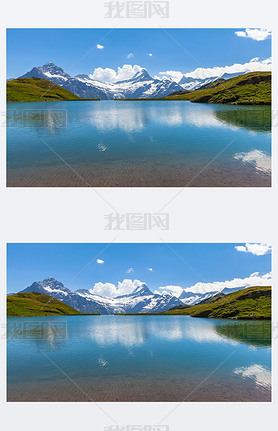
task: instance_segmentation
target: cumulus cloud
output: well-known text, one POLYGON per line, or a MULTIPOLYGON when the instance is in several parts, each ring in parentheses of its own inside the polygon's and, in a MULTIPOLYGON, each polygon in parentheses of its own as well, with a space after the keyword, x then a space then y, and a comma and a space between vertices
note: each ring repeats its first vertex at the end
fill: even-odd
POLYGON ((256 71, 271 71, 272 59, 271 57, 261 60, 257 56, 248 62, 243 64, 237 63, 230 66, 218 66, 211 68, 204 68, 200 67, 191 72, 184 74, 179 71, 175 71, 171 70, 160 72, 158 73, 164 78, 170 78, 177 82, 184 76, 187 78, 202 79, 221 76, 225 73, 233 74, 234 73, 242 73, 256 71))
POLYGON ((114 82, 128 79, 138 72, 142 70, 143 69, 139 65, 135 65, 125 64, 121 67, 119 67, 115 70, 110 68, 102 68, 100 67, 95 69, 93 73, 89 75, 91 79, 109 83, 114 83, 114 82))
POLYGON ((99 264, 103 264, 105 262, 103 260, 99 259, 97 259, 97 263, 99 264))
POLYGON ((149 271, 153 271, 153 269, 152 268, 148 268, 149 271))
POLYGON ((156 76, 157 79, 161 79, 165 78, 169 79, 169 78, 177 82, 179 82, 183 76, 183 73, 179 71, 167 70, 169 71, 159 72, 160 73, 158 74, 162 76, 156 76))
POLYGON ((133 57, 135 56, 131 53, 129 53, 126 58, 128 58, 128 59, 133 57))
POLYGON ((271 36, 271 32, 265 29, 248 29, 248 28, 242 31, 236 31, 235 33, 238 37, 249 38, 256 41, 262 41, 266 39, 271 36))
POLYGON ((90 289, 90 293, 101 296, 112 297, 114 297, 131 293, 132 291, 142 284, 143 283, 139 280, 124 279, 122 282, 118 282, 117 285, 110 283, 106 282, 106 283, 99 282, 94 285, 93 289, 90 289))
POLYGON ((99 44, 96 45, 97 49, 104 49, 104 46, 99 44))
POLYGON ((148 56, 152 57, 154 55, 152 53, 148 53, 148 56))
POLYGON ((159 290, 155 292, 162 294, 160 293, 170 293, 177 297, 180 296, 180 295, 184 289, 180 286, 176 285, 166 285, 168 286, 159 287, 159 290))
POLYGON ((271 247, 269 244, 257 243, 247 243, 243 246, 242 245, 238 246, 235 246, 235 249, 240 252, 250 253, 257 256, 261 256, 266 254, 270 252, 271 251, 271 247))
POLYGON ((134 271, 134 270, 131 266, 127 271, 127 273, 135 272, 134 271))
POLYGON ((160 293, 169 293, 169 292, 178 297, 183 291, 188 292, 194 294, 198 293, 203 294, 210 292, 218 292, 226 288, 232 288, 243 287, 250 286, 248 287, 256 286, 271 285, 271 272, 261 275, 257 272, 256 272, 245 278, 235 278, 231 280, 223 281, 210 282, 210 283, 199 282, 192 286, 188 287, 184 289, 180 286, 176 285, 164 286, 159 288, 160 293))

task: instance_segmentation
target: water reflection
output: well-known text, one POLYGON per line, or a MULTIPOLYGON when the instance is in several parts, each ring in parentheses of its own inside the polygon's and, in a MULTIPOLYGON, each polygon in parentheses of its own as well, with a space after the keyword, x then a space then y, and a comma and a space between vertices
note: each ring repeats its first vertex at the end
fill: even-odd
POLYGON ((235 324, 231 323, 218 325, 215 328, 217 333, 222 337, 238 342, 242 342, 254 347, 260 346, 271 347, 271 322, 267 321, 257 322, 247 321, 249 322, 240 322, 240 321, 235 324))
MULTIPOLYGON (((102 132, 116 130, 121 130, 125 132, 134 132, 139 131, 146 127, 146 126, 150 120, 150 117, 145 109, 131 109, 127 106, 125 107, 119 106, 119 103, 114 102, 114 104, 106 107, 102 107, 98 110, 94 109, 85 111, 80 115, 80 121, 93 125, 97 129, 102 132)), ((76 121, 76 113, 72 118, 70 114, 70 120, 76 121)))
POLYGON ((101 346, 109 346, 119 344, 126 347, 137 347, 144 344, 149 337, 151 330, 147 324, 147 323, 142 322, 139 324, 127 322, 121 322, 114 319, 109 322, 109 320, 102 322, 100 317, 100 321, 96 323, 89 327, 87 333, 83 335, 90 338, 94 341, 101 346))
POLYGON ((221 321, 191 318, 186 316, 162 316, 154 318, 150 316, 103 316, 93 317, 75 317, 53 321, 25 321, 14 319, 8 324, 8 339, 21 340, 36 344, 40 349, 43 345, 50 350, 60 349, 64 345, 73 341, 94 343, 101 347, 117 345, 127 348, 139 347, 151 340, 166 342, 185 342, 191 340, 198 343, 226 343, 232 345, 244 343, 254 347, 269 347, 271 343, 271 322, 244 322, 240 321, 225 323, 221 321))
POLYGON ((253 364, 253 365, 246 367, 240 367, 235 369, 234 374, 239 375, 244 378, 253 380, 256 384, 257 385, 266 388, 270 389, 271 387, 271 371, 267 369, 259 364, 253 364))
POLYGON ((7 115, 7 127, 12 128, 33 128, 44 130, 51 135, 59 134, 68 126, 76 128, 87 127, 95 127, 100 133, 116 130, 120 130, 127 133, 134 132, 140 132, 150 124, 160 124, 172 127, 184 125, 189 125, 200 128, 223 128, 234 130, 242 128, 255 132, 269 132, 271 128, 271 112, 269 107, 227 107, 219 105, 212 106, 204 104, 193 104, 189 102, 172 102, 166 101, 146 102, 126 102, 122 101, 92 102, 86 102, 66 103, 62 102, 65 109, 55 109, 52 102, 49 109, 45 109, 45 104, 41 105, 41 110, 37 104, 35 109, 18 109, 8 108, 7 115))
POLYGON ((240 161, 245 164, 249 164, 253 166, 256 170, 267 174, 271 174, 271 156, 268 154, 262 151, 258 150, 252 150, 248 152, 237 153, 234 155, 234 159, 240 161))
POLYGON ((24 128, 28 129, 30 128, 41 129, 47 131, 51 135, 55 135, 61 131, 61 130, 66 128, 67 124, 67 110, 61 110, 55 109, 51 110, 47 109, 24 109, 20 110, 8 109, 7 114, 7 128, 24 128))
POLYGON ((237 127, 242 127, 252 132, 270 132, 271 128, 271 111, 270 107, 239 107, 225 110, 215 110, 214 113, 215 117, 223 123, 231 125, 237 127))
POLYGON ((9 340, 14 340, 37 344, 39 348, 44 346, 52 350, 59 348, 66 342, 68 334, 66 321, 61 320, 55 321, 31 319, 29 320, 12 318, 12 319, 8 321, 7 336, 9 340))

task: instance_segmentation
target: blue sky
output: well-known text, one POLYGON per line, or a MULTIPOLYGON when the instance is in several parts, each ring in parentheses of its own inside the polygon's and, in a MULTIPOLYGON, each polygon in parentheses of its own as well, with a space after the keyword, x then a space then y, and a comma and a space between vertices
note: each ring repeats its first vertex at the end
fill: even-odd
POLYGON ((261 60, 271 57, 271 39, 268 33, 264 33, 260 30, 226 29, 113 29, 7 29, 7 78, 16 78, 36 66, 41 66, 48 62, 52 62, 61 67, 73 76, 81 73, 92 74, 95 68, 111 68, 115 70, 125 64, 138 65, 147 69, 152 76, 157 75, 161 72, 171 70, 187 73, 192 71, 199 67, 207 68, 230 65, 237 63, 244 64, 257 57, 261 60), (97 48, 97 44, 103 46, 102 50, 97 48))
POLYGON ((152 291, 164 286, 178 286, 185 288, 193 286, 198 282, 209 283, 231 280, 235 278, 245 279, 255 272, 262 274, 271 272, 271 254, 268 246, 259 244, 131 244, 8 244, 8 292, 16 292, 24 289, 35 281, 41 281, 50 275, 72 290, 83 288, 92 289, 96 283, 111 283, 116 285, 126 279, 145 281, 152 291), (98 264, 97 259, 102 260, 98 264))

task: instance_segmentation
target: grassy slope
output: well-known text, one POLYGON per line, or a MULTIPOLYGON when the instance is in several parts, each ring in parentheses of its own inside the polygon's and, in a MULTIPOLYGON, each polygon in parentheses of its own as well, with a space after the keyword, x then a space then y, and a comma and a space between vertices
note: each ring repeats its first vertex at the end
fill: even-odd
POLYGON ((77 96, 65 89, 47 80, 39 78, 19 78, 7 82, 7 102, 26 102, 47 101, 70 100, 83 100, 77 96))
POLYGON ((164 100, 188 100, 192 102, 205 103, 236 104, 267 105, 271 104, 271 72, 252 72, 229 79, 219 83, 212 88, 199 89, 183 94, 171 95, 164 98, 164 100))
POLYGON ((214 302, 205 304, 199 304, 183 308, 176 309, 172 309, 162 314, 181 315, 189 315, 192 317, 226 318, 241 319, 271 319, 271 287, 268 286, 264 287, 258 286, 260 287, 252 287, 228 294, 215 300, 214 302))
POLYGON ((7 297, 7 315, 15 317, 16 316, 36 316, 59 315, 79 315, 83 314, 68 305, 46 294, 35 292, 31 293, 19 293, 11 295, 7 297))

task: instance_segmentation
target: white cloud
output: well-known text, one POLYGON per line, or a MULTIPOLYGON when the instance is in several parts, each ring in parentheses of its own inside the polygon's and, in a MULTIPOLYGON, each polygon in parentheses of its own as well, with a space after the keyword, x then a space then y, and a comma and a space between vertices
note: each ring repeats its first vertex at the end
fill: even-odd
POLYGON ((114 297, 131 293, 132 291, 142 284, 143 283, 139 280, 124 279, 122 282, 118 282, 117 285, 110 283, 106 282, 106 283, 99 282, 94 285, 93 289, 89 289, 91 293, 97 295, 110 297, 114 297))
POLYGON ((171 293, 176 296, 178 296, 183 292, 181 291, 189 292, 193 294, 199 293, 200 294, 204 294, 210 292, 218 292, 225 288, 232 288, 252 286, 258 286, 271 285, 272 278, 271 277, 271 272, 260 275, 256 272, 245 278, 235 278, 231 280, 210 282, 210 283, 199 282, 192 286, 188 287, 184 289, 180 286, 174 285, 160 287, 159 291, 163 293, 171 293))
POLYGON ((99 44, 96 45, 97 49, 104 49, 104 46, 99 44))
POLYGON ((134 270, 131 266, 127 271, 127 273, 135 272, 134 271, 134 270))
POLYGON ((255 272, 251 274, 250 277, 257 276, 259 275, 259 272, 255 272))
POLYGON ((133 57, 135 56, 131 53, 129 53, 126 58, 128 58, 128 59, 133 57))
POLYGON ((271 36, 271 32, 265 29, 248 29, 248 28, 243 31, 236 31, 235 33, 238 37, 249 38, 250 38, 257 41, 262 41, 266 39, 271 36))
POLYGON ((161 79, 165 78, 172 79, 177 82, 179 82, 183 76, 183 73, 179 71, 168 70, 170 71, 160 72, 159 71, 159 75, 163 75, 161 77, 157 76, 156 78, 161 79))
POLYGON ((130 78, 139 71, 143 70, 142 69, 139 65, 135 65, 125 64, 121 67, 119 67, 115 70, 110 68, 104 68, 104 69, 100 67, 95 69, 93 73, 94 74, 89 75, 91 79, 94 79, 100 81, 109 83, 113 83, 117 81, 125 80, 130 78))
POLYGON ((99 264, 103 264, 105 262, 103 260, 99 259, 97 259, 97 263, 99 264))
POLYGON ((149 271, 153 271, 153 269, 152 268, 148 268, 149 271))
POLYGON ((148 53, 148 56, 152 57, 154 55, 152 53, 148 53))
POLYGON ((116 296, 115 291, 116 293, 116 287, 114 284, 110 283, 107 282, 107 283, 98 282, 97 284, 96 282, 93 288, 94 289, 90 289, 90 293, 106 297, 112 297, 116 296))
POLYGON ((257 243, 247 243, 243 246, 235 246, 235 249, 240 252, 250 253, 257 256, 261 256, 266 254, 271 251, 271 247, 269 244, 257 243))
POLYGON ((184 74, 179 71, 168 70, 168 71, 159 72, 159 75, 162 75, 162 78, 170 78, 177 82, 179 82, 183 75, 187 78, 202 79, 221 76, 225 73, 231 73, 229 74, 238 73, 242 73, 256 71, 270 71, 272 64, 272 59, 271 57, 261 60, 255 57, 248 62, 243 64, 237 63, 230 66, 218 66, 211 68, 202 68, 200 67, 191 72, 184 74))
POLYGON ((174 285, 166 285, 168 286, 159 287, 159 290, 155 292, 162 294, 160 293, 171 293, 175 296, 177 297, 180 296, 180 295, 184 289, 180 286, 174 285))

